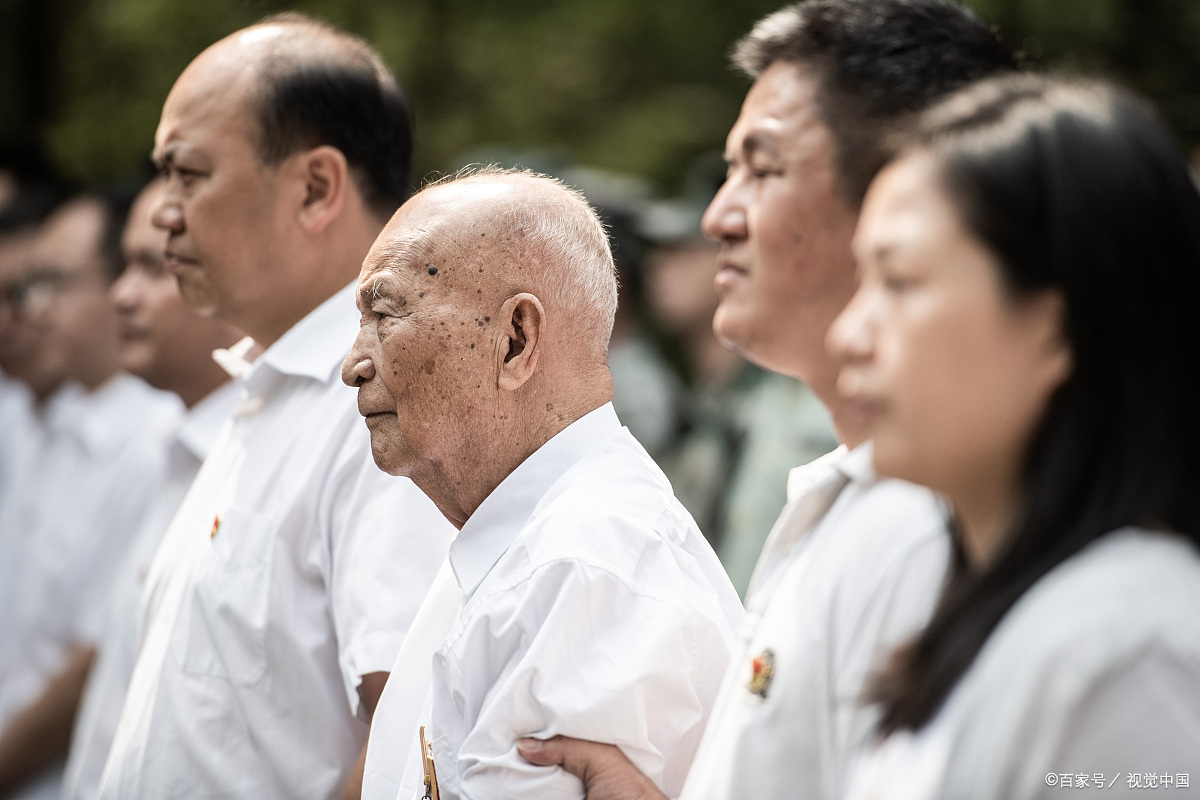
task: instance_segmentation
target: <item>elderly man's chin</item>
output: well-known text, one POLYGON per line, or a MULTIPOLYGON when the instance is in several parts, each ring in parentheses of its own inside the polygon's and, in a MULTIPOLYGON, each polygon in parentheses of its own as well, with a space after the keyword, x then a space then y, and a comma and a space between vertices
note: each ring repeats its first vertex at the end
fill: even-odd
POLYGON ((392 413, 374 413, 365 418, 370 433, 372 454, 376 465, 385 472, 392 475, 406 475, 400 431, 396 415, 392 413))

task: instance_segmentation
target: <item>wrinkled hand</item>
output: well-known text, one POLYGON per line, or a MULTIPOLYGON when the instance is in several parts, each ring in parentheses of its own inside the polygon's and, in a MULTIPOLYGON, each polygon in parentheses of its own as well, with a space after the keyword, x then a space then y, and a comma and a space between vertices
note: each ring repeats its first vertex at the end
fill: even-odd
POLYGON ((547 740, 521 739, 516 742, 519 753, 530 763, 540 766, 559 766, 582 780, 589 800, 668 800, 652 781, 640 772, 616 746, 560 736, 556 736, 547 740))

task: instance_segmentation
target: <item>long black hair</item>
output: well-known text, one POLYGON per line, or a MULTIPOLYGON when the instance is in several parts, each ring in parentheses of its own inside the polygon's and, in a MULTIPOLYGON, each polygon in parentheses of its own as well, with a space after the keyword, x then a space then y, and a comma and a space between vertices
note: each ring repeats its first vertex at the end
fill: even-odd
POLYGON ((1200 544, 1200 381, 1194 373, 1200 368, 1200 196, 1183 156, 1153 111, 1130 94, 1105 84, 1027 76, 992 79, 962 91, 927 112, 903 139, 899 152, 926 152, 934 157, 942 187, 958 206, 965 226, 998 256, 1005 288, 1016 298, 1047 289, 1059 292, 1066 302, 1066 333, 1073 355, 1072 373, 1052 398, 1024 459, 1022 505, 1001 553, 981 571, 968 569, 959 543, 946 589, 926 630, 897 652, 872 686, 871 698, 882 703, 881 733, 922 726, 932 718, 1009 608, 1041 577, 1093 541, 1118 528, 1135 525, 1174 531, 1200 544))

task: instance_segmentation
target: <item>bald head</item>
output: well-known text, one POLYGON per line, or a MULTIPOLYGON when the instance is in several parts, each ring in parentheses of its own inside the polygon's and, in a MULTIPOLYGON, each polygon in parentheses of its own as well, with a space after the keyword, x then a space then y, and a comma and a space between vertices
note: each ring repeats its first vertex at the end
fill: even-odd
POLYGON ((479 503, 518 465, 562 429, 613 398, 605 354, 616 305, 615 274, 607 237, 596 215, 580 195, 553 180, 532 173, 485 170, 430 186, 406 203, 386 226, 364 263, 358 284, 358 304, 363 316, 359 334, 343 366, 343 380, 359 390, 359 410, 366 418, 376 463, 388 472, 409 476, 455 524, 462 525, 479 503))
POLYGON ((381 265, 397 269, 418 262, 426 270, 436 267, 435 283, 501 299, 525 291, 538 297, 564 334, 564 339, 580 356, 604 362, 617 304, 617 282, 609 241, 600 219, 582 195, 552 178, 525 171, 482 168, 426 186, 406 206, 407 215, 395 217, 385 229, 370 257, 381 265))

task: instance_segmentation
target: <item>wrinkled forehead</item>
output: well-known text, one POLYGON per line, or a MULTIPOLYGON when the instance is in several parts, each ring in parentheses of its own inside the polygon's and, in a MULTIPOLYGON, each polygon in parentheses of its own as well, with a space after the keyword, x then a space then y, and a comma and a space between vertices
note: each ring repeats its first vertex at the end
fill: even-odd
POLYGON ((512 207, 515 197, 511 187, 482 181, 463 181, 428 189, 416 195, 399 209, 381 233, 364 264, 374 269, 432 266, 435 259, 443 268, 455 266, 458 260, 471 257, 482 251, 492 251, 501 245, 498 237, 494 235, 502 226, 505 212, 512 207))

